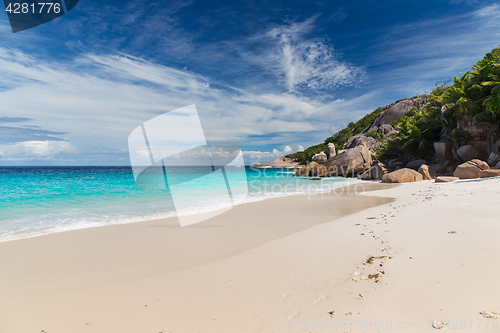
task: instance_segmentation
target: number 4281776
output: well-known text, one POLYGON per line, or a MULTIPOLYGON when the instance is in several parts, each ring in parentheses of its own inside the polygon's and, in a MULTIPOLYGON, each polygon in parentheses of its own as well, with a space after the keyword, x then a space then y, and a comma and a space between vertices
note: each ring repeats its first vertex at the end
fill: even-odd
POLYGON ((6 11, 10 13, 18 14, 25 13, 23 14, 31 13, 35 14, 36 13, 40 14, 45 13, 49 14, 52 10, 53 13, 60 13, 61 9, 60 3, 39 3, 35 4, 35 3, 30 4, 26 3, 9 3, 6 9, 6 11))

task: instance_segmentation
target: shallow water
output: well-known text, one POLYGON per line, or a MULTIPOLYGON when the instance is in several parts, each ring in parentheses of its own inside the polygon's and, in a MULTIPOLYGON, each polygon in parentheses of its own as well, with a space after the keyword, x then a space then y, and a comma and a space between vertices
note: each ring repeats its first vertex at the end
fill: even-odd
MULTIPOLYGON (((186 215, 213 211, 224 207, 228 204, 219 194, 212 177, 201 178, 202 173, 195 167, 177 167, 169 170, 169 174, 174 174, 181 179, 197 179, 197 187, 188 188, 183 197, 176 197, 176 202, 186 203, 177 212, 169 189, 150 189, 137 186, 131 168, 127 167, 0 167, 0 241, 29 237, 63 231, 113 224, 119 224, 150 220, 180 215, 186 215)), ((330 178, 319 181, 293 177, 293 171, 285 169, 254 169, 246 167, 246 177, 234 178, 230 188, 236 196, 242 196, 248 188, 248 193, 243 202, 259 201, 270 198, 304 194, 324 193, 346 185, 360 182, 352 179, 330 178)), ((232 171, 228 170, 229 178, 232 171)))

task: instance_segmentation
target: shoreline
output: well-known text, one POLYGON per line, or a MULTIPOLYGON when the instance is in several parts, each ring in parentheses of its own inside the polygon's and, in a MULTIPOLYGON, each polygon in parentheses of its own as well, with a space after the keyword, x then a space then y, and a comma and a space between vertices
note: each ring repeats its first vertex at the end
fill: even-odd
MULTIPOLYGON (((87 222, 83 221, 75 224, 50 227, 38 230, 32 230, 16 234, 0 236, 0 243, 45 236, 64 232, 68 232, 93 228, 104 227, 114 225, 120 225, 160 220, 176 218, 177 212, 174 210, 168 212, 145 216, 127 216, 117 217, 118 222, 101 222, 97 221, 87 222)), ((249 195, 242 204, 248 204, 274 199, 287 197, 300 196, 328 195, 328 192, 332 192, 342 188, 370 181, 363 181, 346 183, 351 179, 347 178, 339 183, 344 183, 333 189, 328 190, 322 189, 320 194, 315 193, 295 192, 280 192, 278 193, 272 192, 256 195, 249 195)), ((200 214, 205 214, 214 212, 228 207, 222 207, 202 209, 196 212, 181 212, 179 216, 192 216, 200 214)), ((312 177, 297 177, 297 179, 309 179, 312 177)), ((201 207, 193 207, 192 210, 199 209, 201 207)), ((297 184, 298 188, 302 187, 297 184)), ((310 185, 315 185, 315 182, 310 185)), ((328 185, 333 185, 333 182, 328 185)), ((252 183, 250 180, 249 185, 252 183)))
MULTIPOLYGON (((82 230, 0 244, 0 330, 10 332, 34 331, 59 332, 184 332, 189 331, 212 332, 385 332, 394 331, 397 324, 419 323, 423 326, 405 330, 433 332, 432 321, 470 321, 476 325, 459 331, 494 332, 491 321, 480 315, 480 311, 500 312, 500 288, 497 284, 500 225, 496 224, 499 179, 437 184, 429 181, 382 187, 356 198, 367 201, 367 208, 332 220, 331 197, 317 197, 307 203, 291 196, 239 206, 251 228, 233 228, 230 234, 219 234, 233 225, 238 207, 205 223, 184 228, 143 224, 142 231, 134 224, 82 230), (165 236, 176 230, 188 231, 194 246, 165 248, 165 236), (258 223, 269 212, 286 224, 258 223), (263 232, 276 236, 245 248, 244 240, 262 240, 263 232), (286 231, 279 229, 301 220, 311 224, 286 231), (337 323, 356 323, 357 326, 337 327, 337 323), (168 263, 173 257, 179 260, 168 263)), ((347 200, 338 206, 345 211, 347 200)))
MULTIPOLYGON (((51 271, 57 271, 64 276, 64 267, 73 266, 75 261, 88 264, 72 268, 83 276, 92 264, 87 257, 90 250, 93 255, 111 263, 117 255, 130 258, 126 265, 137 268, 132 272, 120 263, 100 267, 115 278, 126 276, 132 278, 162 271, 172 271, 216 261, 239 254, 266 243, 354 213, 361 207, 367 208, 386 203, 393 200, 366 197, 355 194, 355 184, 338 188, 342 190, 342 196, 332 192, 309 196, 303 195, 281 197, 241 204, 222 214, 193 225, 181 227, 176 217, 72 230, 0 243, 0 263, 6 253, 21 259, 24 263, 23 267, 18 267, 20 275, 27 276, 34 266, 42 270, 49 264, 42 262, 47 258, 55 259, 49 265, 51 271), (166 253, 164 257, 153 258, 155 251, 166 253), (167 255, 175 252, 184 253, 181 257, 167 255), (68 253, 61 253, 69 249, 73 257, 68 259, 68 253), (327 206, 333 202, 338 202, 338 207, 327 206), (299 210, 288 207, 302 206, 299 210), (198 246, 206 252, 200 253, 198 246), (142 246, 138 249, 136 241, 142 246)), ((362 184, 367 191, 397 186, 373 183, 362 184)), ((96 277, 91 283, 109 281, 109 277, 102 279, 96 277)), ((46 276, 46 283, 51 280, 50 276, 46 276)), ((41 280, 38 275, 37 283, 41 280)))

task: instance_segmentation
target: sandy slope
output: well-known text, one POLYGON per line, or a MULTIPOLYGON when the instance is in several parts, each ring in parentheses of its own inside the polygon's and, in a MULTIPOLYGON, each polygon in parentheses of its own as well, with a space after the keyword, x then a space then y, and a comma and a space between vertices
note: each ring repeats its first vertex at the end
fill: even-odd
POLYGON ((283 198, 241 206, 186 233, 168 221, 89 229, 0 244, 0 332, 153 332, 324 332, 437 331, 429 325, 435 320, 449 320, 450 327, 462 332, 498 332, 500 320, 487 320, 478 313, 483 310, 500 312, 500 244, 500 225, 498 218, 500 195, 500 179, 444 184, 435 184, 428 181, 367 193, 371 198, 316 197, 309 201, 297 197, 283 198), (339 209, 348 214, 354 209, 359 212, 328 222, 340 214, 339 209), (391 197, 398 199, 391 204, 376 205, 391 197))

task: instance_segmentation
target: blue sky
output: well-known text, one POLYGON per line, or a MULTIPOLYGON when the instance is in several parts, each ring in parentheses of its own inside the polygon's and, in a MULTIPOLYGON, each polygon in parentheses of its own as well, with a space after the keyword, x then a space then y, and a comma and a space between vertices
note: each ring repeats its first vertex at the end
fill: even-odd
POLYGON ((243 147, 247 163, 267 161, 279 156, 320 142, 346 125, 378 107, 402 98, 431 91, 436 83, 445 81, 466 70, 486 53, 500 44, 500 5, 494 1, 427 0, 380 1, 140 1, 82 0, 71 12, 47 24, 14 34, 10 30, 6 13, 0 15, 0 165, 128 165, 127 137, 133 129, 157 115, 196 103, 208 140, 231 141, 243 147))

